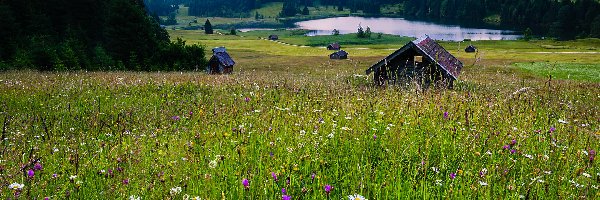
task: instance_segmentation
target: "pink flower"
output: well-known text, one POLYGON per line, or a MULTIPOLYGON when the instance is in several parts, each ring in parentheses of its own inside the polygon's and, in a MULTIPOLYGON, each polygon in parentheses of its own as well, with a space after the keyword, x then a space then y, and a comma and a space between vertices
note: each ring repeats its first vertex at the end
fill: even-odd
POLYGON ((242 181, 242 183, 245 189, 249 189, 249 183, 248 179, 244 178, 242 181))
POLYGON ((332 186, 328 184, 324 186, 325 193, 326 192, 329 196, 329 194, 333 188, 332 187, 332 186))

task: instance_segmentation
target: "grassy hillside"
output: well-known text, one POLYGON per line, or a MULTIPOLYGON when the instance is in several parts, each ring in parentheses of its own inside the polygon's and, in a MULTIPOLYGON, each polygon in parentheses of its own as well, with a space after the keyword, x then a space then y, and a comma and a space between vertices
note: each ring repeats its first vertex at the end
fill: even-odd
POLYGON ((415 86, 401 87, 374 87, 370 76, 363 75, 365 69, 404 44, 406 39, 390 40, 386 43, 370 45, 342 45, 350 54, 349 60, 328 60, 325 48, 307 46, 329 37, 313 38, 287 32, 277 32, 288 45, 257 38, 271 32, 251 32, 238 35, 207 35, 197 31, 170 31, 172 38, 181 37, 192 43, 200 43, 208 47, 225 46, 237 64, 232 75, 208 75, 202 72, 60 72, 11 71, 0 73, 0 121, 2 138, 0 160, 0 197, 17 199, 123 199, 140 197, 144 199, 178 199, 197 197, 204 199, 281 199, 283 187, 292 199, 346 199, 348 195, 359 194, 369 199, 473 199, 522 198, 565 199, 575 197, 594 199, 599 196, 596 152, 600 150, 599 107, 600 84, 597 79, 600 45, 594 40, 561 42, 547 41, 489 41, 471 42, 479 48, 479 54, 467 54, 460 51, 466 43, 442 42, 444 46, 466 64, 454 90, 422 90, 415 86), (554 76, 549 82, 544 70, 549 66, 563 74, 573 69, 588 76, 554 76), (326 186, 334 188, 327 193, 326 186))

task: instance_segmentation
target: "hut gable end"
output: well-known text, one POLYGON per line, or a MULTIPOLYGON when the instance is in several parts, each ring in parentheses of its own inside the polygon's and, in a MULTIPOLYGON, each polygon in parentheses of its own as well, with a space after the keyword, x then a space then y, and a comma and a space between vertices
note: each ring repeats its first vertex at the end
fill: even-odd
POLYGON ((452 83, 459 75, 463 65, 459 60, 452 55, 432 39, 427 36, 410 42, 404 46, 372 66, 366 70, 367 75, 374 72, 374 81, 379 84, 391 81, 396 84, 396 80, 414 80, 425 83, 427 85, 440 83, 445 84, 449 87, 452 87, 452 83))

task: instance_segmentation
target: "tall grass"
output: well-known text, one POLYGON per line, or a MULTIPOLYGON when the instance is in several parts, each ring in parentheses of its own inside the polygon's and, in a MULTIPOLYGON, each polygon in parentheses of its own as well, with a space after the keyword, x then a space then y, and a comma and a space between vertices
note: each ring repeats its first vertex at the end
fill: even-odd
POLYGON ((0 123, 3 136, 0 159, 0 193, 3 198, 31 199, 48 197, 52 199, 78 198, 121 199, 137 196, 146 199, 178 199, 197 196, 206 199, 280 199, 282 187, 294 199, 341 199, 356 193, 372 199, 457 198, 541 198, 552 199, 575 198, 598 198, 600 173, 594 156, 599 146, 599 86, 595 83, 531 79, 496 68, 492 70, 466 69, 455 90, 422 90, 417 88, 373 87, 369 78, 341 68, 332 67, 334 77, 315 73, 279 75, 268 71, 241 70, 229 76, 211 76, 200 73, 142 73, 124 72, 102 73, 76 72, 67 73, 7 72, 0 74, 0 123), (21 190, 7 188, 12 183, 25 184, 21 190), (328 194, 323 188, 327 185, 334 187, 328 194), (247 188, 242 185, 242 179, 250 180, 247 188), (37 162, 43 169, 35 168, 37 162))

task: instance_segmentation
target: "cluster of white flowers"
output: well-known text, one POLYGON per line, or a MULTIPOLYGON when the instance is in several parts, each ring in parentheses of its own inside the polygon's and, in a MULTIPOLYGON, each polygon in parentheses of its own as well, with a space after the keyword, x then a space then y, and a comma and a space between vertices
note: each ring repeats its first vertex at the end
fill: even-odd
POLYGON ((178 194, 181 193, 182 190, 181 187, 175 187, 170 189, 170 193, 173 197, 174 196, 178 194))

